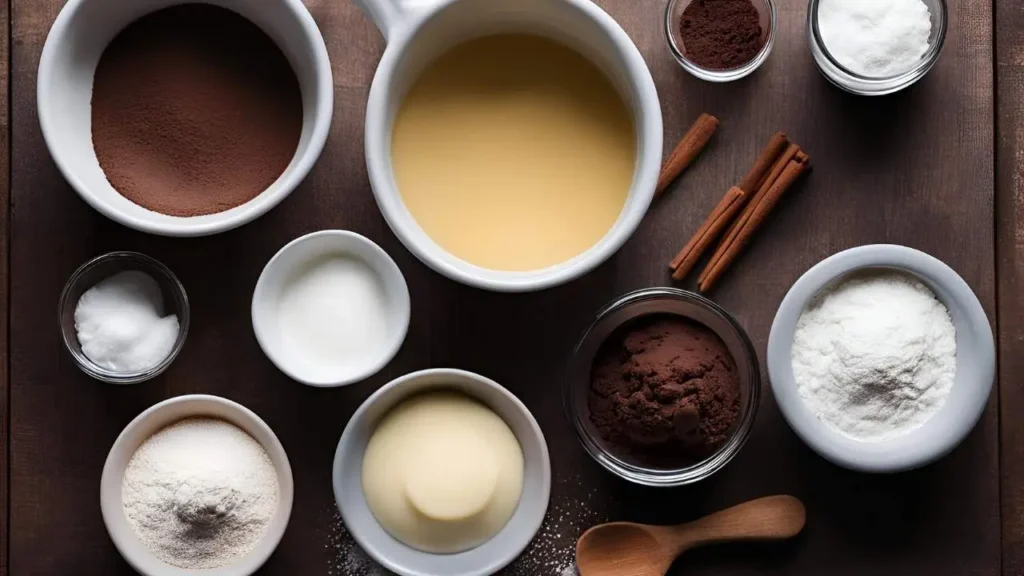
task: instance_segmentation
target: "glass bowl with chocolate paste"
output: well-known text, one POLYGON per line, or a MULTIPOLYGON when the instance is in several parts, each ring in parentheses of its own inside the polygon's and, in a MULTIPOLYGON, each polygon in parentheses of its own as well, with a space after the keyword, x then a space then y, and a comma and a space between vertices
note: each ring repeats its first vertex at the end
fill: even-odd
POLYGON ((749 435, 760 400, 760 369, 753 346, 742 327, 721 307, 700 295, 672 288, 651 288, 629 293, 603 308, 581 338, 570 359, 563 392, 566 411, 585 450, 602 466, 626 480, 649 486, 679 486, 702 480, 722 468, 739 452, 749 435))

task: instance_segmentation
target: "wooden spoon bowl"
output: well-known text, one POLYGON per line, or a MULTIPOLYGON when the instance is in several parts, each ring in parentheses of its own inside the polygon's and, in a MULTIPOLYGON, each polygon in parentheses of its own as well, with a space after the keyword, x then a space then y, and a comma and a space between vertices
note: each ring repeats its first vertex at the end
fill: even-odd
POLYGON ((803 504, 795 497, 782 495, 762 498, 741 504, 713 514, 696 521, 675 526, 655 526, 625 522, 609 523, 593 527, 583 534, 577 544, 576 561, 581 576, 663 576, 676 558, 685 551, 703 545, 732 541, 768 541, 788 539, 799 533, 805 525, 806 513, 803 504))

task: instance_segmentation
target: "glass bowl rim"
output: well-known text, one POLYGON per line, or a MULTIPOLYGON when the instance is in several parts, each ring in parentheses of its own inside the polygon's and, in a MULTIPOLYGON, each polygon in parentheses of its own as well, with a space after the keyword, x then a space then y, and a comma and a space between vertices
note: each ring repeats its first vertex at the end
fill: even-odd
POLYGON ((939 28, 935 41, 917 64, 904 72, 884 77, 863 75, 851 70, 841 63, 834 57, 821 36, 817 15, 819 5, 821 0, 809 0, 807 15, 807 20, 812 40, 829 63, 841 72, 860 82, 875 86, 886 86, 893 83, 901 84, 910 79, 919 79, 934 65, 942 51, 948 29, 948 6, 946 0, 935 0, 940 9, 938 15, 932 15, 933 21, 939 28))
POLYGON ((723 320, 735 333, 746 358, 734 358, 738 367, 746 367, 750 376, 747 402, 741 405, 739 421, 729 437, 717 451, 703 460, 680 469, 652 469, 626 462, 600 447, 582 423, 582 415, 575 400, 577 385, 568 366, 563 379, 563 406, 580 443, 588 454, 603 467, 623 479, 642 485, 654 487, 675 487, 694 483, 710 476, 724 467, 738 454, 750 435, 759 408, 762 389, 760 364, 756 351, 745 330, 724 308, 707 298, 696 293, 671 287, 654 287, 636 290, 619 297, 602 307, 584 331, 573 349, 569 362, 570 367, 577 358, 583 345, 607 315, 635 303, 656 299, 678 300, 701 307, 723 320))
POLYGON ((753 73, 765 62, 772 51, 777 33, 778 21, 778 11, 774 0, 756 0, 763 3, 768 13, 769 24, 765 42, 760 51, 749 61, 739 66, 728 69, 714 69, 701 66, 685 56, 685 51, 676 43, 676 23, 672 17, 674 10, 682 0, 670 0, 667 5, 664 18, 664 30, 669 48, 674 58, 686 71, 698 78, 706 81, 722 83, 741 79, 753 73))
POLYGON ((92 258, 77 268, 71 275, 65 284, 60 296, 58 306, 58 322, 64 346, 80 370, 95 379, 112 384, 134 384, 143 382, 155 377, 164 372, 177 357, 184 345, 190 324, 190 305, 187 294, 178 277, 163 263, 142 253, 131 251, 113 251, 92 258), (141 263, 140 269, 155 270, 165 277, 181 301, 181 309, 179 315, 179 332, 171 351, 166 358, 154 367, 142 371, 132 372, 117 372, 99 366, 86 357, 80 350, 76 350, 73 340, 77 343, 77 335, 66 331, 63 320, 63 314, 70 304, 71 294, 84 275, 99 265, 114 260, 126 260, 141 263))

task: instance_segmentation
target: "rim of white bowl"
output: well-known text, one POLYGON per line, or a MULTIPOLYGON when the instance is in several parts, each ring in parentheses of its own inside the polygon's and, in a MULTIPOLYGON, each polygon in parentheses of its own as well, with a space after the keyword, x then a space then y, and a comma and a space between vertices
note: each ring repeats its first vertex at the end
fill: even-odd
MULTIPOLYGON (((37 77, 37 113, 43 138, 52 159, 66 181, 86 203, 109 219, 136 230, 161 236, 186 237, 212 235, 234 229, 250 222, 270 211, 291 194, 306 177, 321 155, 327 139, 332 121, 334 92, 333 75, 325 42, 317 24, 300 0, 276 0, 285 4, 299 22, 305 34, 316 73, 317 108, 314 112, 315 121, 305 153, 296 159, 294 165, 274 182, 280 186, 270 195, 265 191, 243 204, 229 210, 238 210, 234 215, 196 223, 193 218, 177 218, 161 214, 160 216, 175 219, 164 222, 151 221, 127 214, 98 197, 82 181, 50 144, 59 137, 55 132, 45 99, 48 94, 58 43, 65 42, 75 15, 88 0, 69 0, 62 8, 49 31, 40 58, 37 77)), ((183 4, 188 0, 181 0, 174 4, 183 4)), ((223 215, 227 211, 206 216, 223 215)))
POLYGON ((109 451, 101 474, 100 489, 101 515, 109 536, 122 557, 138 572, 146 576, 187 576, 198 571, 175 567, 160 560, 140 543, 139 549, 150 555, 144 560, 126 545, 125 538, 138 538, 123 514, 121 491, 124 470, 113 470, 114 455, 126 453, 126 464, 131 458, 123 447, 129 436, 147 421, 175 404, 193 402, 219 405, 236 414, 246 425, 199 410, 172 421, 168 425, 186 418, 207 416, 224 419, 247 433, 263 447, 273 461, 280 462, 274 466, 278 481, 279 499, 276 514, 284 514, 276 530, 273 522, 257 543, 256 547, 233 564, 199 571, 208 576, 247 576, 253 574, 272 556, 287 529, 294 498, 294 481, 287 453, 276 434, 257 414, 237 402, 218 396, 203 394, 189 394, 166 399, 146 409, 132 420, 116 438, 109 451), (249 431, 250 427, 258 429, 270 440, 269 445, 262 443, 249 431), (114 528, 119 513, 127 529, 114 528), (107 494, 117 494, 113 502, 107 494))
POLYGON ((565 262, 539 270, 520 272, 490 270, 461 260, 442 248, 423 231, 405 206, 394 183, 393 174, 380 151, 388 151, 391 132, 387 127, 388 98, 394 72, 408 44, 422 25, 450 4, 444 3, 414 16, 415 21, 396 28, 379 63, 370 88, 366 113, 364 145, 371 186, 376 202, 389 227, 410 252, 431 269, 453 280, 468 286, 499 292, 532 292, 564 284, 589 272, 606 261, 620 249, 639 227, 653 199, 662 160, 663 123, 657 90, 648 67, 635 43, 615 20, 591 0, 562 0, 587 16, 603 31, 624 61, 631 87, 635 88, 639 105, 632 108, 638 140, 648 152, 644 158, 638 157, 630 194, 617 220, 604 236, 584 252, 565 262), (652 106, 643 106, 649 100, 652 106))
MULTIPOLYGON (((518 558, 529 545, 541 528, 549 506, 552 478, 552 472, 548 447, 543 431, 531 412, 519 398, 494 380, 470 371, 450 368, 432 368, 409 373, 392 380, 373 393, 361 404, 350 418, 339 440, 332 465, 332 483, 337 507, 350 534, 363 551, 386 569, 403 576, 423 576, 429 573, 401 565, 384 555, 373 542, 364 537, 362 527, 347 514, 339 494, 342 483, 340 470, 346 455, 345 451, 355 423, 363 421, 371 408, 394 389, 426 377, 450 377, 494 390, 506 400, 513 409, 524 416, 529 428, 532 442, 536 440, 540 455, 539 461, 542 491, 529 505, 540 512, 529 524, 529 530, 522 533, 499 555, 492 557, 487 564, 458 572, 458 576, 484 576, 496 573, 518 558)), ((455 557, 459 555, 435 555, 413 550, 418 554, 429 556, 455 557)), ((517 441, 522 445, 524 440, 516 434, 517 441)), ((437 389, 445 389, 444 384, 438 384, 437 389)), ((490 542, 502 535, 498 533, 490 542)), ((519 507, 524 501, 521 496, 519 507)))
POLYGON ((411 320, 411 300, 407 283, 401 270, 388 253, 373 241, 357 233, 346 230, 322 230, 298 237, 279 249, 264 267, 254 289, 250 311, 251 321, 256 339, 263 352, 280 371, 295 381, 314 387, 329 388, 349 385, 365 380, 382 370, 399 352, 406 338, 411 320), (273 340, 267 336, 267 328, 263 325, 265 312, 259 299, 270 270, 282 260, 287 253, 298 245, 323 237, 333 237, 345 242, 353 242, 364 246, 377 256, 375 261, 361 260, 378 274, 382 283, 388 283, 391 276, 382 274, 382 267, 389 269, 397 279, 393 287, 398 291, 400 300, 393 309, 398 313, 399 330, 391 336, 387 346, 381 349, 381 355, 375 362, 367 364, 364 369, 353 373, 348 377, 328 381, 311 379, 293 370, 272 344, 273 340))
MULTIPOLYGON (((789 290, 777 312, 770 332, 767 351, 767 367, 772 390, 780 410, 794 432, 816 453, 837 465, 862 472, 891 473, 922 467, 941 458, 953 450, 973 429, 985 411, 995 379, 995 345, 990 322, 978 298, 966 282, 950 267, 931 255, 905 246, 890 244, 877 244, 856 247, 833 254, 806 271, 789 290), (973 336, 971 341, 980 369, 966 376, 976 385, 976 391, 965 404, 955 405, 947 401, 940 410, 921 426, 889 441, 867 442, 849 438, 820 420, 809 408, 796 391, 792 369, 791 348, 797 320, 811 300, 834 281, 858 270, 887 268, 905 273, 918 278, 936 293, 936 297, 953 313, 956 308, 973 336), (958 415, 956 426, 938 431, 928 425, 947 410, 958 415), (935 290, 936 285, 952 297, 951 301, 935 290)), ((967 335, 957 332, 958 370, 960 366, 960 355, 967 347, 959 340, 967 335)), ((963 385, 959 373, 954 387, 963 385)))

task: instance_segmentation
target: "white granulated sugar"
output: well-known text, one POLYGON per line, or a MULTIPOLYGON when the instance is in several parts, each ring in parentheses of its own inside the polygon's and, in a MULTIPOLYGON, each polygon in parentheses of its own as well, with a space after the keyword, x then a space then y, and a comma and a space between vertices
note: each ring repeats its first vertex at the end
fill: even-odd
POLYGON ((145 441, 134 454, 127 467, 122 486, 122 503, 128 521, 147 548, 160 560, 177 567, 192 570, 208 569, 229 565, 253 549, 264 533, 278 506, 278 482, 276 472, 268 455, 258 442, 241 429, 225 421, 212 418, 188 418, 162 429, 145 441))
POLYGON ((822 41, 830 54, 841 64, 852 72, 869 77, 880 78, 894 76, 908 71, 920 62, 930 46, 929 41, 932 24, 929 10, 922 0, 821 0, 818 6, 818 26, 822 41))
POLYGON ((825 423, 849 437, 865 441, 884 441, 904 434, 922 425, 942 407, 953 386, 956 366, 956 333, 947 309, 926 286, 914 278, 896 272, 878 272, 853 276, 815 298, 799 319, 792 348, 793 371, 798 392, 809 408, 825 423))
POLYGON ((139 372, 156 367, 170 355, 179 334, 179 322, 175 315, 164 316, 163 295, 157 282, 145 273, 137 271, 125 271, 103 280, 85 292, 78 301, 74 314, 76 333, 83 354, 98 366, 116 372, 139 372))

